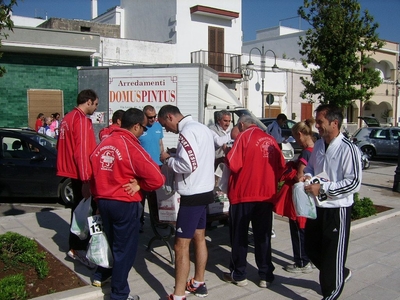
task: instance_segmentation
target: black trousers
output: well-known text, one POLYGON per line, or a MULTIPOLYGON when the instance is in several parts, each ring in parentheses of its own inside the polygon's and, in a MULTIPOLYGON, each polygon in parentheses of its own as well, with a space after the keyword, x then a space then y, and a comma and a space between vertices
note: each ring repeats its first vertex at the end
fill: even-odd
POLYGON ((305 229, 303 229, 299 228, 298 222, 295 220, 289 219, 289 223, 291 239, 294 259, 293 257, 293 259, 295 264, 299 267, 303 267, 307 265, 310 261, 310 260, 307 255, 305 249, 305 229))
POLYGON ((307 219, 305 234, 305 246, 307 255, 313 263, 320 271, 320 283, 323 299, 338 299, 344 287, 344 280, 349 271, 345 266, 347 255, 350 231, 351 213, 351 207, 329 208, 321 208, 317 207, 317 217, 315 220, 311 219, 307 219))
POLYGON ((246 269, 247 265, 248 239, 248 233, 250 221, 251 221, 253 230, 255 250, 255 259, 260 279, 270 282, 274 280, 273 270, 275 269, 272 263, 271 250, 272 211, 273 204, 265 201, 263 202, 252 202, 236 204, 230 206, 230 236, 232 248, 231 253, 231 258, 229 267, 234 280, 239 281, 246 279, 247 275, 246 269))

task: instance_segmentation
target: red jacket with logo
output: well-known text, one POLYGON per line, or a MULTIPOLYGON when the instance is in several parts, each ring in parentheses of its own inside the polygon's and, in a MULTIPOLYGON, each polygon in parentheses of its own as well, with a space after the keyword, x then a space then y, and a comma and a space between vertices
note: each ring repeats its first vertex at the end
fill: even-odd
POLYGON ((90 180, 92 172, 91 170, 89 158, 96 146, 96 141, 92 123, 90 119, 85 114, 81 109, 75 107, 72 111, 65 115, 60 125, 59 136, 57 144, 57 176, 67 177, 84 181, 90 180))
POLYGON ((231 172, 229 180, 228 195, 231 204, 237 204, 247 202, 252 202, 267 201, 274 202, 276 194, 278 182, 285 166, 285 161, 277 143, 274 138, 266 133, 255 125, 252 125, 244 131, 240 133, 234 142, 233 147, 227 155, 227 160, 229 168, 231 172))
POLYGON ((100 141, 109 136, 111 133, 115 128, 119 128, 120 126, 116 124, 112 124, 100 130, 99 135, 99 137, 100 141))
POLYGON ((91 191, 95 200, 100 199, 108 199, 129 202, 140 202, 143 198, 142 192, 136 193, 132 196, 128 195, 122 186, 130 182, 131 179, 136 179, 142 190, 151 191, 158 189, 165 183, 165 177, 160 173, 160 168, 152 159, 140 144, 139 140, 132 133, 126 129, 120 128, 115 128, 109 137, 101 141, 90 157, 93 173, 93 180, 91 180, 91 191))

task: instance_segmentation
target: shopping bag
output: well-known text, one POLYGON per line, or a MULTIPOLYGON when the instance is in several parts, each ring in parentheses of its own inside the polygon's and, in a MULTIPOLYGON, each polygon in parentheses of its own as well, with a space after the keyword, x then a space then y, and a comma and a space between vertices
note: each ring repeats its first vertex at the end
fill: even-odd
POLYGON ((88 236, 89 231, 89 227, 88 223, 87 218, 92 215, 91 198, 90 196, 88 199, 82 199, 74 211, 70 230, 73 234, 77 235, 81 240, 85 240, 88 236))
POLYGON ((297 216, 302 217, 304 217, 312 219, 316 219, 317 215, 315 201, 313 196, 306 193, 304 189, 304 182, 299 182, 293 185, 293 202, 294 206, 297 216))
POLYGON ((91 238, 89 242, 87 251, 86 258, 95 264, 102 267, 107 268, 112 268, 113 264, 113 258, 111 249, 109 246, 107 238, 103 230, 103 225, 101 215, 95 215, 87 218, 87 220, 89 227, 91 238))
POLYGON ((112 268, 113 264, 113 258, 112 253, 107 240, 106 236, 104 232, 98 232, 100 233, 93 234, 90 239, 86 255, 86 258, 95 264, 104 268, 112 268))
POLYGON ((175 191, 175 185, 174 187, 175 181, 175 174, 173 170, 167 165, 163 164, 160 170, 163 175, 164 175, 166 179, 164 185, 159 189, 163 189, 164 193, 167 195, 172 195, 175 191))
POLYGON ((217 176, 218 177, 216 185, 217 185, 220 190, 226 194, 228 191, 228 186, 230 174, 230 170, 228 166, 224 163, 220 163, 217 167, 217 168, 215 172, 215 176, 217 176))

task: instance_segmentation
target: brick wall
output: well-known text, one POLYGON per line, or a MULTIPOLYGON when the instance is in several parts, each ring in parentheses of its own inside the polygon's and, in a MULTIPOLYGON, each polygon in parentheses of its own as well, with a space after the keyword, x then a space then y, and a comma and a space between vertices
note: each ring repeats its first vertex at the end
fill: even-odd
POLYGON ((63 91, 64 97, 64 111, 69 111, 76 105, 76 97, 78 92, 77 79, 77 71, 76 66, 90 66, 90 61, 88 57, 81 57, 57 56, 15 53, 3 53, 3 57, 0 60, 0 65, 6 68, 7 73, 2 77, 0 77, 0 127, 24 127, 28 125, 27 89, 58 89, 63 91))

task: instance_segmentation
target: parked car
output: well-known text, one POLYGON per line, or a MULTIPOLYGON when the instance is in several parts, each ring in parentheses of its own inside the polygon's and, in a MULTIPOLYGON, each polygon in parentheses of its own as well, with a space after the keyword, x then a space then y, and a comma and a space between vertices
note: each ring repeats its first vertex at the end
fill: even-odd
POLYGON ((367 126, 368 127, 379 127, 381 126, 379 120, 374 117, 370 116, 366 116, 362 117, 357 117, 360 119, 364 121, 364 122, 367 126))
POLYGON ((47 198, 59 198, 61 203, 68 205, 74 200, 70 178, 56 176, 56 158, 57 154, 56 145, 56 140, 48 136, 40 134, 30 129, 16 128, 0 128, 0 139, 2 147, 0 153, 0 197, 24 197, 47 198))
MULTIPOLYGON (((282 136, 284 137, 288 137, 292 136, 292 128, 296 123, 296 122, 291 120, 287 120, 287 122, 281 127, 282 131, 282 136)), ((276 118, 260 118, 260 120, 264 125, 268 127, 276 118)), ((302 149, 300 145, 296 142, 295 141, 291 142, 292 146, 296 152, 300 152, 302 149)), ((314 132, 314 136, 315 140, 319 139, 320 138, 318 133, 314 132)))
POLYGON ((399 141, 400 127, 362 127, 355 132, 352 137, 353 142, 367 155, 371 158, 375 156, 393 156, 395 157, 399 155, 399 141))

